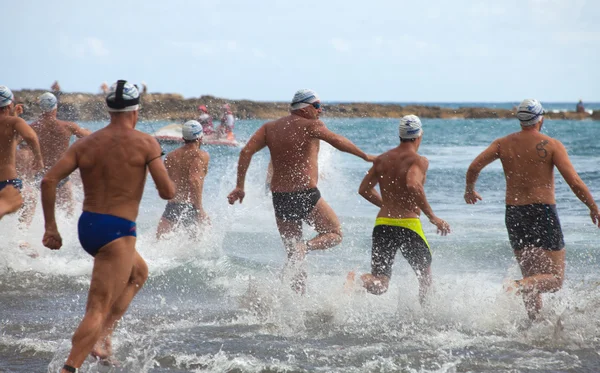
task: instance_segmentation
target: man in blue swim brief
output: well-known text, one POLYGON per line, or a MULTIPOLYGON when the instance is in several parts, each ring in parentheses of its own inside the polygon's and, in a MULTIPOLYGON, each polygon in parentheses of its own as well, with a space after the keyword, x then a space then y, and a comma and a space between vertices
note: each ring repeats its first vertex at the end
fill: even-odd
POLYGON ((146 280, 148 275, 147 265, 136 250, 136 220, 148 169, 162 199, 172 199, 175 193, 175 188, 161 159, 162 151, 157 141, 149 135, 134 129, 138 119, 139 92, 135 86, 120 79, 109 91, 106 100, 111 120, 106 127, 74 143, 42 179, 42 205, 44 212, 46 230, 43 239, 43 245, 56 251, 62 247, 62 239, 58 231, 55 216, 55 207, 58 183, 76 170, 80 170, 84 191, 83 212, 79 220, 78 230, 81 246, 95 258, 85 315, 72 337, 72 348, 61 373, 76 372, 89 354, 101 359, 107 359, 112 353, 111 338, 114 327, 146 280))

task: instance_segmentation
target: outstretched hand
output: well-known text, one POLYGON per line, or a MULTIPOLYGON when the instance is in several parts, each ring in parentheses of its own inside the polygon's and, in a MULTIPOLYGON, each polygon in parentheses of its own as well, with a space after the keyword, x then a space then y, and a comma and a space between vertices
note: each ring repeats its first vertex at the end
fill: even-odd
POLYGON ((368 162, 374 162, 377 157, 376 155, 367 155, 367 158, 365 160, 368 162))
POLYGON ((467 204, 475 204, 478 200, 481 201, 482 199, 482 197, 474 190, 470 191, 466 191, 464 195, 464 198, 467 204))
POLYGON ((594 225, 598 226, 600 229, 600 213, 598 209, 599 208, 595 208, 590 210, 590 216, 594 225))
POLYGON ((447 234, 451 233, 451 230, 449 224, 445 221, 444 220, 437 217, 434 217, 429 221, 437 227, 437 233, 442 235, 443 236, 447 235, 447 234))
POLYGON ((44 246, 52 250, 59 250, 62 246, 62 239, 58 231, 59 230, 47 230, 44 234, 42 242, 44 246))
POLYGON ((239 200, 240 204, 242 203, 245 196, 245 191, 240 188, 236 188, 227 196, 229 204, 233 205, 235 202, 239 200))

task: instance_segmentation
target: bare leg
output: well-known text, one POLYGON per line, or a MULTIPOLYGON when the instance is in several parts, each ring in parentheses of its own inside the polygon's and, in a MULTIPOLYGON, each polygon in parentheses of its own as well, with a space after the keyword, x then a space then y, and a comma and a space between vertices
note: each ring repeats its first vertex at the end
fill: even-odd
POLYGON ((384 293, 388 290, 390 277, 384 275, 376 276, 370 273, 366 273, 361 276, 361 280, 365 289, 371 294, 380 295, 384 293))
POLYGON ((67 181, 65 184, 60 187, 57 191, 57 204, 66 209, 68 216, 73 216, 74 212, 74 205, 73 198, 72 185, 71 181, 67 181))
POLYGON ((20 209, 23 203, 23 199, 18 189, 11 185, 7 185, 0 192, 0 219, 6 215, 13 213, 20 209))
POLYGON ((109 314, 105 321, 101 335, 91 352, 92 356, 104 359, 112 355, 112 334, 117 323, 125 313, 132 300, 142 287, 148 278, 148 268, 146 263, 136 250, 133 265, 128 283, 123 291, 112 306, 109 314))
POLYGON ((421 305, 423 305, 427 294, 432 283, 432 279, 431 268, 429 265, 428 267, 421 271, 415 270, 419 284, 419 301, 421 305))
POLYGON ((35 213, 37 202, 37 194, 35 190, 30 186, 24 185, 22 192, 24 199, 24 203, 22 207, 19 211, 19 229, 25 229, 29 228, 32 222, 35 213))
POLYGON ((162 217, 161 218, 158 225, 157 230, 156 236, 157 240, 160 240, 164 234, 166 234, 172 231, 174 224, 172 223, 168 220, 162 217))
POLYGON ((284 273, 290 270, 294 271, 291 287, 296 291, 303 294, 305 290, 305 283, 306 273, 300 269, 301 265, 304 260, 306 253, 305 247, 300 245, 302 237, 302 223, 299 221, 284 221, 276 218, 278 229, 286 250, 287 256, 287 260, 284 269, 284 273))
MULTIPOLYGON (((72 349, 65 364, 79 368, 100 337, 104 326, 113 306, 129 283, 136 253, 135 248, 136 238, 128 236, 113 241, 101 248, 95 258, 85 315, 74 334, 72 340, 72 349)), ((68 373, 63 368, 62 373, 68 373)))
POLYGON ((324 250, 335 246, 341 243, 342 239, 341 225, 337 216, 333 210, 322 197, 317 203, 311 212, 308 217, 308 222, 313 225, 318 234, 317 236, 307 242, 309 250, 324 250))
POLYGON ((519 263, 524 278, 518 282, 518 287, 522 294, 527 312, 530 319, 534 320, 538 316, 542 306, 542 300, 541 293, 554 292, 561 288, 564 280, 565 260, 565 249, 558 251, 551 251, 538 248, 527 248, 523 250, 515 251, 515 255, 519 263))

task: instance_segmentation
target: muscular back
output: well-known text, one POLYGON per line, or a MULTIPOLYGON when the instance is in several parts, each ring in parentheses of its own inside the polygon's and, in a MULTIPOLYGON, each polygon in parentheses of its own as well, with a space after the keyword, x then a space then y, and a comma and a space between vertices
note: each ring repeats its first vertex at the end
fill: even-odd
POLYGON ((398 147, 379 156, 375 161, 374 165, 377 178, 380 188, 382 200, 382 207, 377 217, 408 218, 418 217, 420 212, 413 195, 408 185, 410 183, 407 176, 412 167, 420 167, 423 176, 421 181, 422 185, 425 181, 425 174, 427 166, 427 160, 413 151, 403 150, 398 147))
POLYGON ((146 178, 146 163, 158 154, 150 154, 151 150, 157 148, 156 140, 149 135, 133 129, 113 126, 108 126, 80 140, 73 145, 84 188, 85 197, 83 207, 84 211, 115 215, 131 220, 136 220, 146 178))
POLYGON ((521 131, 497 140, 498 155, 502 163, 505 175, 507 187, 506 192, 506 203, 512 205, 519 205, 537 203, 555 204, 554 191, 554 154, 556 150, 558 141, 536 131, 521 131))
POLYGON ((64 121, 53 118, 40 118, 40 119, 32 123, 31 127, 36 133, 39 139, 40 148, 46 169, 51 168, 61 157, 69 147, 71 136, 76 135, 79 128, 75 123, 64 121))
POLYGON ((202 209, 202 193, 204 180, 208 170, 209 157, 208 153, 196 147, 194 148, 184 146, 169 153, 165 159, 165 163, 169 176, 175 184, 176 189, 175 196, 171 201, 181 203, 192 203, 197 209, 202 209))
POLYGON ((309 189, 317 186, 318 178, 318 164, 319 140, 313 136, 314 127, 324 124, 320 121, 307 119, 294 115, 290 115, 266 124, 265 129, 266 143, 270 151, 273 167, 273 175, 270 188, 275 192, 288 192, 309 189))

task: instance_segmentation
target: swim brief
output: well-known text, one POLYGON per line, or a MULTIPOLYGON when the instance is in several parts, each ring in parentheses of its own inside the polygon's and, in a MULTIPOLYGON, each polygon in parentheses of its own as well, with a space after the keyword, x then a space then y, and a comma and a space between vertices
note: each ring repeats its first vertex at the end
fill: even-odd
POLYGON ((276 217, 281 220, 286 221, 296 221, 305 220, 317 203, 321 197, 320 191, 316 188, 307 189, 307 190, 292 192, 273 192, 272 195, 273 203, 276 217))
POLYGON ((162 217, 172 223, 176 223, 180 222, 185 226, 193 225, 198 223, 198 219, 199 211, 194 205, 190 203, 186 203, 168 202, 162 217))
POLYGON ((101 248, 113 241, 122 237, 131 236, 136 237, 136 223, 123 218, 110 215, 83 211, 78 222, 78 230, 79 240, 84 250, 94 257, 101 248))
POLYGON ((376 276, 383 276, 391 277, 394 260, 396 254, 399 249, 415 272, 422 272, 431 265, 432 258, 429 246, 424 234, 419 218, 383 218, 379 217, 376 221, 372 236, 372 274, 376 276))
POLYGON ((3 181, 0 181, 0 190, 4 189, 6 186, 11 185, 20 191, 23 187, 22 180, 17 178, 15 179, 11 179, 3 181))
POLYGON ((505 221, 508 232, 510 243, 513 249, 517 251, 529 247, 541 248, 545 250, 557 251, 564 248, 564 241, 559 219, 557 213, 556 206, 548 204, 531 204, 527 205, 506 205, 506 210, 505 221))

